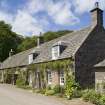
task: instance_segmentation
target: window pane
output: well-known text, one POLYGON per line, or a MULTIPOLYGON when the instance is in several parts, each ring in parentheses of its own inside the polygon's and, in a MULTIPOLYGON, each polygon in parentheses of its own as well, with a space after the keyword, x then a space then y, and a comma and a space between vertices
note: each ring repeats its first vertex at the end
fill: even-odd
POLYGON ((33 61, 33 54, 30 54, 29 57, 29 63, 30 65, 33 61))
POLYGON ((56 46, 52 48, 52 59, 57 59, 59 56, 59 46, 56 46))
POLYGON ((50 71, 48 73, 48 84, 51 84, 52 82, 52 75, 50 71))
POLYGON ((61 71, 60 74, 60 85, 64 85, 65 80, 64 79, 64 71, 61 71))

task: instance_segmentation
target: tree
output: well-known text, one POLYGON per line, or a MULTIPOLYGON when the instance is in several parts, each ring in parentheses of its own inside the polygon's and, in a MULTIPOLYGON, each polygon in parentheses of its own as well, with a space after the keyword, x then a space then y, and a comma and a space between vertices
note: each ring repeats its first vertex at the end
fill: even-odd
MULTIPOLYGON (((14 54, 18 52, 26 50, 36 46, 37 44, 37 38, 36 36, 30 37, 26 37, 24 38, 20 35, 18 35, 14 32, 12 32, 12 28, 10 24, 6 24, 4 21, 0 21, 0 62, 4 61, 9 55, 9 51, 12 49, 14 50, 14 54)), ((71 31, 66 30, 62 31, 52 32, 50 31, 43 34, 43 38, 45 42, 49 41, 62 36, 68 33, 73 32, 71 31)))
MULTIPOLYGON (((25 37, 21 44, 18 46, 18 50, 19 52, 22 51, 27 50, 33 47, 37 46, 37 37, 35 36, 31 36, 33 37, 25 37)), ((54 39, 62 36, 67 34, 68 33, 73 32, 71 31, 65 30, 63 31, 51 32, 51 31, 44 33, 42 37, 43 37, 45 43, 46 42, 47 42, 54 39)))
POLYGON ((27 50, 31 48, 36 46, 37 44, 37 37, 33 36, 35 37, 28 37, 24 38, 24 39, 20 45, 19 44, 18 49, 19 53, 21 51, 27 50))
POLYGON ((11 25, 7 24, 3 21, 0 21, 0 62, 4 61, 9 55, 9 52, 12 48, 16 54, 17 50, 17 46, 21 43, 22 39, 22 37, 13 32, 12 33, 12 29, 11 25))
POLYGON ((63 30, 63 31, 51 32, 51 31, 44 33, 44 37, 43 35, 44 39, 45 43, 46 42, 54 39, 60 37, 69 33, 73 31, 63 30))

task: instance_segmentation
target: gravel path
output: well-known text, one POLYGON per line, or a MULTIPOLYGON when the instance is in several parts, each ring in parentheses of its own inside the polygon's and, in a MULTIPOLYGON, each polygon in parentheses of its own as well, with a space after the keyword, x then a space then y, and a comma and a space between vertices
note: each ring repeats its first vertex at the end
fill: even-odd
POLYGON ((43 96, 38 94, 34 94, 25 90, 20 89, 16 88, 15 87, 10 85, 0 84, 0 105, 93 105, 89 103, 86 103, 78 99, 69 101, 58 98, 53 97, 43 96))

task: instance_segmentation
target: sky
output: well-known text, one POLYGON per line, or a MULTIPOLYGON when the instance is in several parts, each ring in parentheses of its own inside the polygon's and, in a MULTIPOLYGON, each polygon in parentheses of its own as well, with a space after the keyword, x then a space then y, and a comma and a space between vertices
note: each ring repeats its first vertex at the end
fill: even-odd
MULTIPOLYGON (((91 18, 90 13, 89 11, 95 7, 95 2, 98 1, 101 9, 105 10, 105 0, 0 0, 0 20, 4 20, 7 23, 12 25, 12 30, 17 33, 21 35, 26 36, 39 35, 40 31, 41 32, 43 33, 48 31, 67 30, 78 30, 85 27, 90 25, 91 23, 91 18)), ((105 17, 105 11, 104 13, 104 19, 105 17)), ((104 25, 105 27, 105 23, 104 21, 104 25)))

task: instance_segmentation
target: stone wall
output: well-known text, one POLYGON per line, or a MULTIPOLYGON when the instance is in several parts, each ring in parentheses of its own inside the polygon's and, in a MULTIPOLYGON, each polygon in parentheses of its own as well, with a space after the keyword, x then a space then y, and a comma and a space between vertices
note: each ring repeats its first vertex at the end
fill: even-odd
POLYGON ((76 53, 75 56, 75 71, 76 81, 80 83, 80 85, 84 88, 91 87, 95 86, 95 78, 94 65, 95 65, 104 60, 105 58, 105 31, 103 27, 98 27, 98 26, 93 29, 95 30, 93 30, 85 41, 76 53))
POLYGON ((53 86, 58 85, 60 84, 59 75, 58 71, 52 71, 52 84, 53 86))
POLYGON ((96 91, 103 93, 105 93, 105 67, 103 68, 96 68, 95 73, 95 85, 96 91))

